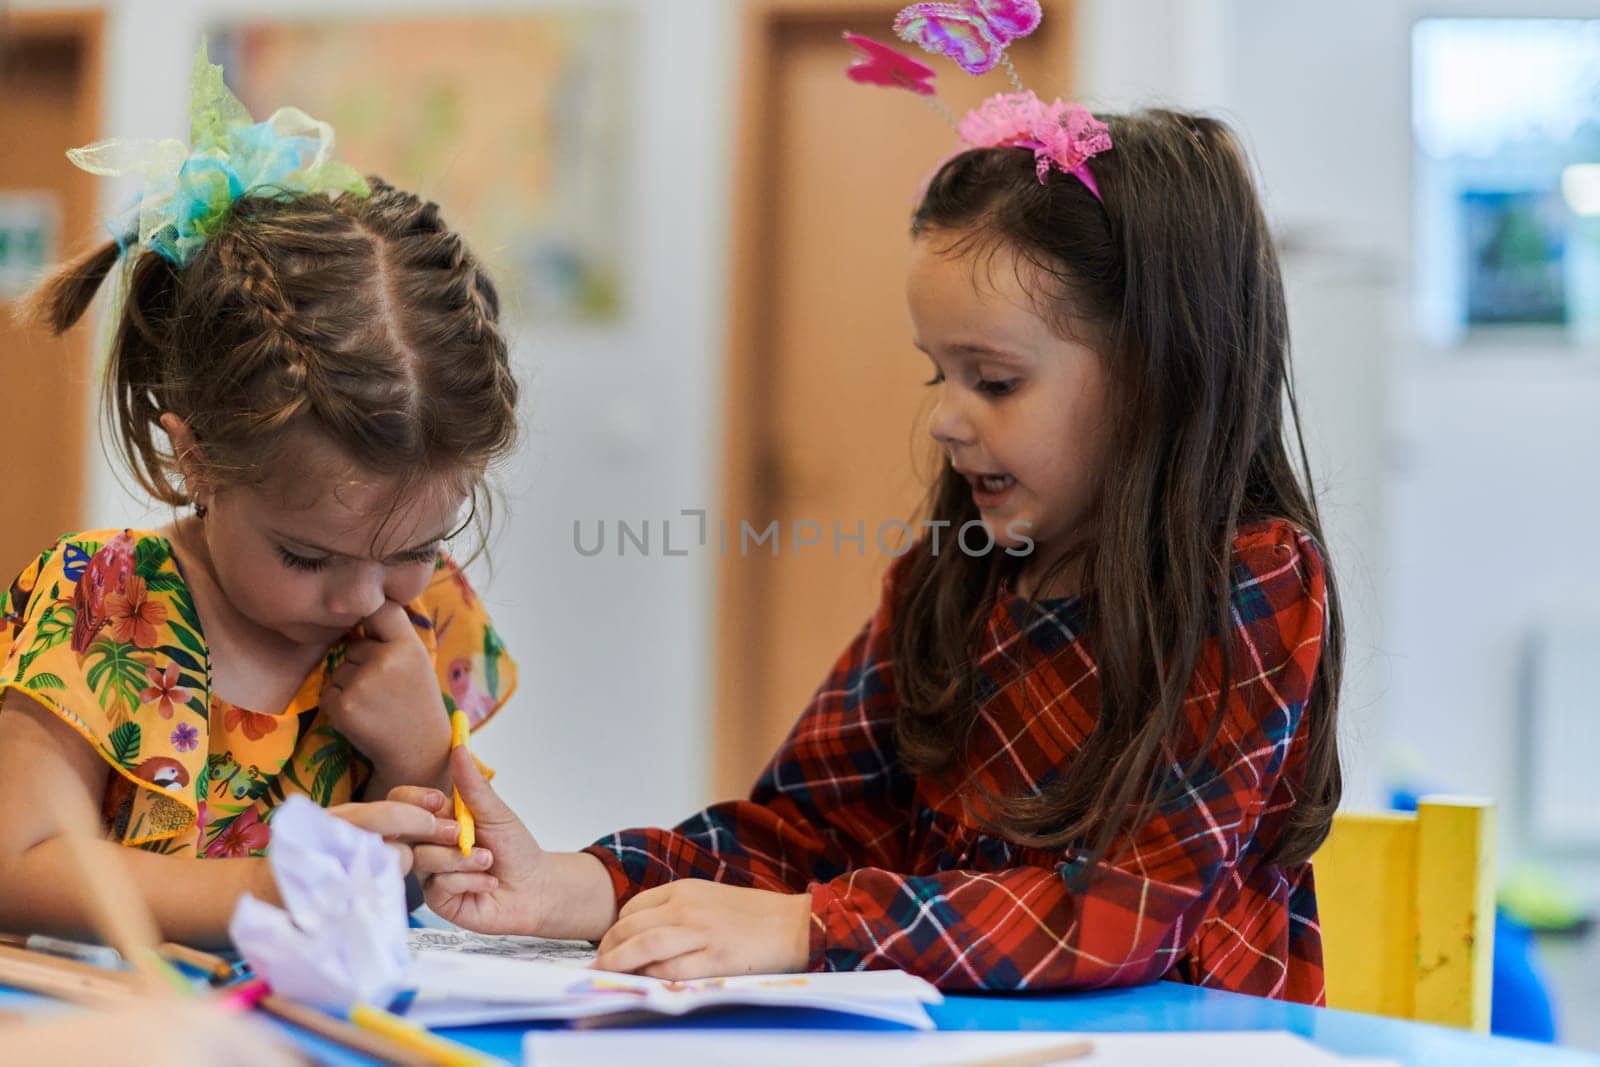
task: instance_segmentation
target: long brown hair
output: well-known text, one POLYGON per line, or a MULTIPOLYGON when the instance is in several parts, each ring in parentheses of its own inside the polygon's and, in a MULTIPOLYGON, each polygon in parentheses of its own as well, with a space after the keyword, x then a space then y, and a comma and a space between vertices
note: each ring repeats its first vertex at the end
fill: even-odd
MULTIPOLYGON (((1265 519, 1285 519, 1325 548, 1293 396, 1284 294, 1277 259, 1243 151, 1225 124, 1201 116, 1156 110, 1107 117, 1115 147, 1089 164, 1105 201, 1099 202, 1077 179, 1052 171, 1041 184, 1032 152, 1018 148, 972 149, 948 161, 932 180, 914 216, 913 234, 957 255, 1010 254, 1042 271, 1050 291, 1036 294, 1041 312, 1061 330, 1092 336, 1107 363, 1113 435, 1092 529, 1055 568, 1075 566, 1081 576, 1086 636, 1096 653, 1101 699, 1097 727, 1066 768, 1034 794, 985 798, 996 831, 1036 847, 1089 846, 1094 860, 1105 856, 1120 832, 1131 832, 1181 783, 1157 774, 1182 751, 1190 775, 1216 739, 1233 681, 1230 633, 1230 552, 1239 525, 1265 519), (1222 677, 1213 720, 1200 752, 1184 744, 1183 703, 1208 640, 1220 644, 1222 677), (1301 460, 1293 463, 1285 434, 1292 429, 1301 460)), ((959 765, 977 715, 975 653, 992 599, 1012 561, 1003 554, 935 553, 924 540, 913 550, 892 630, 901 757, 917 773, 941 773, 959 765)), ((1307 709, 1310 742, 1295 806, 1269 857, 1284 864, 1307 860, 1325 836, 1341 793, 1336 716, 1344 636, 1331 569, 1327 567, 1328 620, 1307 709)), ((947 467, 931 489, 924 511, 957 527, 979 518, 966 480, 947 467)))
POLYGON ((472 493, 474 515, 488 522, 484 471, 515 445, 518 386, 510 368, 495 286, 459 236, 443 223, 437 205, 373 177, 372 193, 241 199, 189 265, 179 268, 154 251, 137 249, 126 256, 113 240, 64 265, 33 295, 25 312, 59 334, 80 320, 102 283, 121 263, 128 274, 111 341, 104 397, 108 426, 137 483, 154 498, 177 508, 191 501, 159 421, 168 412, 185 420, 199 445, 188 470, 216 487, 257 483, 270 471, 291 427, 317 430, 369 473, 395 477, 401 487, 434 475, 458 476, 472 493))

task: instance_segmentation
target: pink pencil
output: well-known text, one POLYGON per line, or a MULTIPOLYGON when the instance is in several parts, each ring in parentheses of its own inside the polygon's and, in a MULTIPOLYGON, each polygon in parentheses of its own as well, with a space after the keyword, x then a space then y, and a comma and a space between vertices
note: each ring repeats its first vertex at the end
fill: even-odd
POLYGON ((216 1002, 221 1010, 231 1013, 246 1013, 257 1006, 259 1002, 271 992, 270 988, 263 979, 255 978, 246 981, 224 991, 218 995, 216 1002))

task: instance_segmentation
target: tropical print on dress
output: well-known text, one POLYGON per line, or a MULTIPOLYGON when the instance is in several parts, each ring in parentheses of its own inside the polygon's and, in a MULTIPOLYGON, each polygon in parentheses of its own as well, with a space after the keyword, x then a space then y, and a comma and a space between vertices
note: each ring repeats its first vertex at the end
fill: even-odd
MULTIPOLYGON (((271 812, 291 793, 303 794, 325 807, 359 798, 372 766, 320 712, 320 695, 328 675, 342 659, 343 643, 334 645, 286 708, 269 712, 237 707, 212 693, 210 655, 189 588, 166 537, 152 531, 114 530, 67 535, 32 561, 0 597, 0 647, 8 650, 0 675, 0 693, 15 688, 61 718, 97 750, 113 770, 101 808, 106 832, 113 840, 162 853, 195 857, 260 856, 269 845, 271 812)), ((435 662, 445 712, 461 707, 476 729, 498 710, 516 687, 516 668, 467 578, 453 561, 441 554, 432 581, 406 612, 435 662)))

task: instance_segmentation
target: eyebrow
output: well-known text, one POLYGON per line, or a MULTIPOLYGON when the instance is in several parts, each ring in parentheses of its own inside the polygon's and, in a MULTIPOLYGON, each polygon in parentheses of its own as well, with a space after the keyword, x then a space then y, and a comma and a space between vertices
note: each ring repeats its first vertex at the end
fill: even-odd
MULTIPOLYGON (((1015 351, 1001 349, 981 344, 955 344, 947 347, 953 353, 969 357, 994 359, 1013 364, 1021 364, 1027 362, 1027 357, 1015 351)), ((933 353, 919 342, 914 342, 914 346, 932 359, 933 353)))
MULTIPOLYGON (((317 545, 293 535, 279 531, 269 529, 269 533, 280 540, 289 542, 299 547, 331 556, 346 556, 346 554, 336 550, 317 545)), ((393 559, 416 554, 445 540, 450 535, 447 531, 407 549, 391 554, 387 559, 393 559)))

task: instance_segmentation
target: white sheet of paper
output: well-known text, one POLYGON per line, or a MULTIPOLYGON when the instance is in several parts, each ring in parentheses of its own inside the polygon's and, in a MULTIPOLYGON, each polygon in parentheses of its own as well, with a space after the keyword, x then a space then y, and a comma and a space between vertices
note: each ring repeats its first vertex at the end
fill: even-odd
POLYGON ((902 1034, 874 1032, 647 1029, 643 1030, 531 1032, 524 1041, 524 1063, 532 1067, 564 1067, 602 1063, 648 1063, 653 1067, 744 1067, 755 1062, 765 1067, 810 1067, 830 1063, 869 1063, 876 1067, 955 1067, 981 1063, 1004 1056, 1040 1052, 1083 1039, 1094 1046, 1087 1056, 1039 1062, 1038 1067, 1057 1062, 1067 1067, 1146 1067, 1151 1064, 1181 1064, 1185 1067, 1240 1067, 1247 1064, 1279 1064, 1300 1067, 1345 1067, 1349 1062, 1286 1032, 1077 1034, 1073 1033, 946 1032, 902 1034))
POLYGON ((469 1025, 490 1022, 575 1019, 638 1011, 677 1016, 708 1008, 745 1005, 775 1008, 815 1009, 863 1015, 925 1030, 933 1027, 924 1005, 941 1001, 943 996, 930 983, 898 971, 827 974, 749 976, 676 984, 638 976, 592 971, 561 963, 435 951, 418 952, 405 982, 416 993, 405 1014, 408 1020, 427 1026, 469 1025))
POLYGON ((401 987, 401 979, 409 964, 404 886, 397 857, 379 835, 356 828, 296 793, 278 808, 272 819, 273 838, 269 861, 286 907, 280 909, 246 894, 238 902, 228 930, 235 947, 275 992, 294 1000, 342 1013, 358 1002, 386 1004, 401 987))

